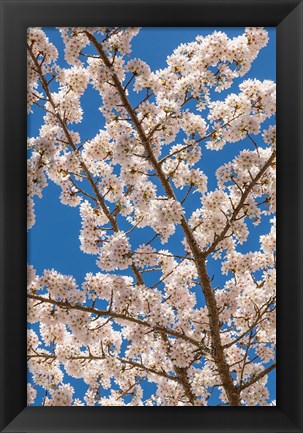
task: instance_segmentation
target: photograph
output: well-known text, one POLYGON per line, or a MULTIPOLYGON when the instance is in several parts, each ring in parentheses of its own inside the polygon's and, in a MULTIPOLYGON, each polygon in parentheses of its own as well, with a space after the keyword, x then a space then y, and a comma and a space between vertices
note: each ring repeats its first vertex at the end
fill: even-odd
POLYGON ((27 31, 27 117, 27 406, 161 406, 276 406, 276 299, 276 215, 276 27, 31 27, 27 31))

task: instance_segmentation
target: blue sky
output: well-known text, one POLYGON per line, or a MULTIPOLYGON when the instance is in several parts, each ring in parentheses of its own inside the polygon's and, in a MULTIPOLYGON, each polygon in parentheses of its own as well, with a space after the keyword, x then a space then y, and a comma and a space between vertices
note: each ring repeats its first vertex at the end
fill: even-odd
MULTIPOLYGON (((96 272, 100 271, 96 264, 96 256, 81 253, 79 237, 81 222, 78 209, 62 205, 59 200, 60 188, 48 180, 48 187, 43 190, 43 200, 35 199, 36 223, 28 234, 28 263, 33 265, 39 275, 46 269, 53 268, 64 274, 74 275, 80 287, 87 272, 96 272)), ((224 31, 230 38, 243 33, 244 28, 174 28, 143 28, 133 40, 131 57, 137 57, 147 62, 153 71, 166 67, 166 57, 181 43, 191 42, 197 35, 207 35, 216 30, 224 31)), ((82 140, 93 138, 104 125, 104 121, 99 110, 101 103, 100 95, 90 86, 81 100, 84 113, 83 122, 78 125, 72 124, 70 129, 79 131, 82 140)), ((275 28, 268 28, 269 42, 267 46, 261 50, 251 69, 243 79, 256 78, 260 80, 269 79, 276 81, 276 41, 275 28)), ((219 152, 203 149, 203 156, 200 167, 209 178, 209 189, 213 189, 215 185, 215 179, 214 175, 216 168, 239 153, 243 148, 251 149, 251 144, 245 140, 238 143, 227 144, 223 150, 219 152), (202 164, 207 157, 207 165, 202 164)), ((39 129, 42 124, 43 110, 33 106, 33 112, 28 118, 28 137, 38 136, 39 129)), ((259 235, 269 232, 269 224, 266 222, 255 228, 247 243, 243 247, 243 251, 256 250, 259 246, 259 235)), ((59 64, 64 67, 68 66, 64 60, 63 45, 59 31, 53 28, 45 28, 44 30, 52 43, 56 46, 59 52, 59 64)), ((151 238, 153 233, 150 229, 139 231, 131 240, 133 248, 151 238)), ((176 240, 182 236, 178 228, 175 235, 164 246, 156 242, 152 245, 168 249, 173 246, 176 254, 183 252, 176 249, 176 240)), ((238 85, 242 82, 243 78, 237 78, 232 87, 226 91, 214 94, 216 99, 224 99, 226 95, 232 92, 238 93, 238 85)), ((223 285, 225 280, 220 273, 216 272, 218 265, 210 261, 209 265, 215 274, 214 285, 223 285)), ((76 388, 76 394, 82 397, 86 388, 80 381, 71 378, 69 382, 76 388)), ((196 208, 199 202, 198 194, 194 194, 192 200, 188 202, 188 215, 196 208)), ((273 371, 270 375, 270 390, 271 398, 275 398, 275 375, 273 371)), ((44 394, 40 388, 36 405, 40 405, 44 394)), ((264 127, 275 122, 272 118, 265 123, 264 127)), ((147 392, 151 392, 153 388, 147 388, 147 392)), ((145 280, 152 285, 152 280, 145 280)), ((178 197, 183 197, 185 191, 178 197)))

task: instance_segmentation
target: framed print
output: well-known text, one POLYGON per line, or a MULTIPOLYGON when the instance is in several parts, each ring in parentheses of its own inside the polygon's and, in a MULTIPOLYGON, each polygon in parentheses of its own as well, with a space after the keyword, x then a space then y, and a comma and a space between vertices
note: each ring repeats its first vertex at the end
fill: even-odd
POLYGON ((1 166, 1 276, 1 423, 2 432, 45 431, 94 431, 115 432, 138 431, 251 431, 302 432, 302 341, 302 269, 301 225, 302 155, 302 1, 292 1, 111 1, 1 1, 2 111, 1 166))

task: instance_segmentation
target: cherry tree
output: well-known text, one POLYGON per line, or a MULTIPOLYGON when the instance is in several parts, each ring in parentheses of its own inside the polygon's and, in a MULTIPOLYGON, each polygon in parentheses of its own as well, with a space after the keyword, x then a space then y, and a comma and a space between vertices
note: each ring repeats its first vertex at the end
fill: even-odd
POLYGON ((53 182, 61 188, 60 202, 64 205, 74 207, 82 222, 78 245, 83 253, 95 256, 99 272, 93 273, 88 269, 83 282, 50 268, 38 276, 33 266, 28 265, 28 366, 32 379, 28 386, 28 404, 35 404, 38 387, 45 389, 44 405, 53 406, 176 406, 210 406, 214 395, 224 405, 236 406, 273 405, 268 390, 268 375, 275 367, 275 265, 276 136, 275 121, 276 88, 274 81, 243 78, 268 40, 267 31, 261 28, 246 28, 240 36, 232 38, 218 31, 180 46, 167 58, 167 67, 154 72, 142 59, 131 57, 131 42, 141 29, 135 28, 78 28, 59 28, 65 47, 64 54, 68 67, 60 65, 57 49, 41 28, 29 28, 27 46, 28 78, 28 114, 36 106, 43 111, 43 122, 38 137, 28 137, 28 230, 35 224, 34 200, 41 197, 48 182, 53 182), (90 86, 98 93, 104 126, 95 137, 81 137, 73 126, 83 121, 81 102, 90 86), (210 150, 215 159, 222 149, 241 142, 240 152, 215 170, 216 186, 210 189, 204 169, 209 163, 202 153, 210 150), (270 229, 260 236, 258 250, 249 251, 243 249, 254 229, 265 222, 270 229), (70 378, 81 379, 86 386, 84 395, 76 395, 70 378), (151 234, 150 239, 134 247, 144 230, 151 234), (224 284, 216 286, 213 269, 224 277, 224 284), (156 390, 144 398, 145 386, 151 382, 156 390), (227 92, 237 79, 237 93, 227 92))

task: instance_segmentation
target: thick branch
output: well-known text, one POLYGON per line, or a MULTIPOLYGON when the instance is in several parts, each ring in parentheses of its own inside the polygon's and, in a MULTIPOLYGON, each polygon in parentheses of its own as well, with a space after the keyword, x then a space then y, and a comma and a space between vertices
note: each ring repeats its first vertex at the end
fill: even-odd
MULTIPOLYGON (((139 120, 135 111, 132 107, 126 95, 126 93, 119 79, 116 74, 112 72, 112 79, 121 99, 122 103, 129 115, 134 125, 146 152, 146 155, 154 169, 168 197, 177 201, 173 189, 161 167, 161 165, 157 160, 153 153, 149 139, 145 133, 141 123, 139 120)), ((93 35, 86 31, 85 33, 95 47, 106 67, 112 70, 111 64, 102 47, 102 46, 93 35)), ((197 254, 201 254, 201 252, 186 220, 184 216, 182 216, 181 225, 188 241, 195 249, 197 254)))
POLYGON ((194 394, 191 388, 187 374, 187 372, 188 368, 183 368, 176 366, 175 362, 171 359, 170 354, 170 349, 171 349, 169 341, 166 335, 162 335, 163 342, 164 341, 167 345, 167 355, 172 363, 174 371, 176 374, 179 381, 179 382, 183 388, 185 395, 192 406, 195 406, 195 401, 196 403, 197 398, 194 394))
POLYGON ((194 405, 195 407, 197 398, 194 394, 191 388, 187 374, 187 368, 182 368, 175 366, 174 365, 174 370, 177 375, 177 377, 184 390, 186 396, 193 407, 194 405))
MULTIPOLYGON (((192 231, 187 222, 184 215, 182 215, 181 226, 194 256, 196 260, 196 264, 203 291, 208 309, 211 332, 211 337, 213 354, 223 385, 231 405, 239 406, 241 404, 238 390, 234 386, 228 365, 225 359, 223 349, 221 342, 218 309, 214 293, 211 287, 205 264, 205 257, 198 245, 192 231)), ((101 45, 93 35, 86 31, 85 33, 96 49, 105 65, 111 72, 113 81, 120 98, 134 125, 142 143, 145 149, 146 155, 154 169, 168 197, 176 200, 173 189, 155 156, 154 156, 151 144, 138 118, 127 97, 123 87, 119 79, 112 69, 111 64, 101 45)))
POLYGON ((221 380, 229 401, 232 406, 241 406, 239 393, 233 382, 228 364, 225 359, 223 345, 222 347, 220 332, 220 324, 218 308, 214 293, 210 283, 210 279, 208 275, 204 258, 200 258, 197 262, 198 273, 199 273, 208 310, 209 323, 212 345, 213 352, 212 354, 218 370, 221 380))
POLYGON ((168 335, 175 337, 180 338, 207 352, 208 350, 202 343, 190 337, 185 334, 180 333, 176 331, 159 326, 150 324, 144 321, 124 314, 106 310, 101 310, 91 307, 79 305, 72 305, 66 302, 58 301, 34 294, 28 292, 27 297, 42 302, 50 303, 51 304, 67 310, 71 309, 93 314, 99 317, 103 316, 108 317, 119 319, 131 322, 148 328, 155 332, 168 335))

